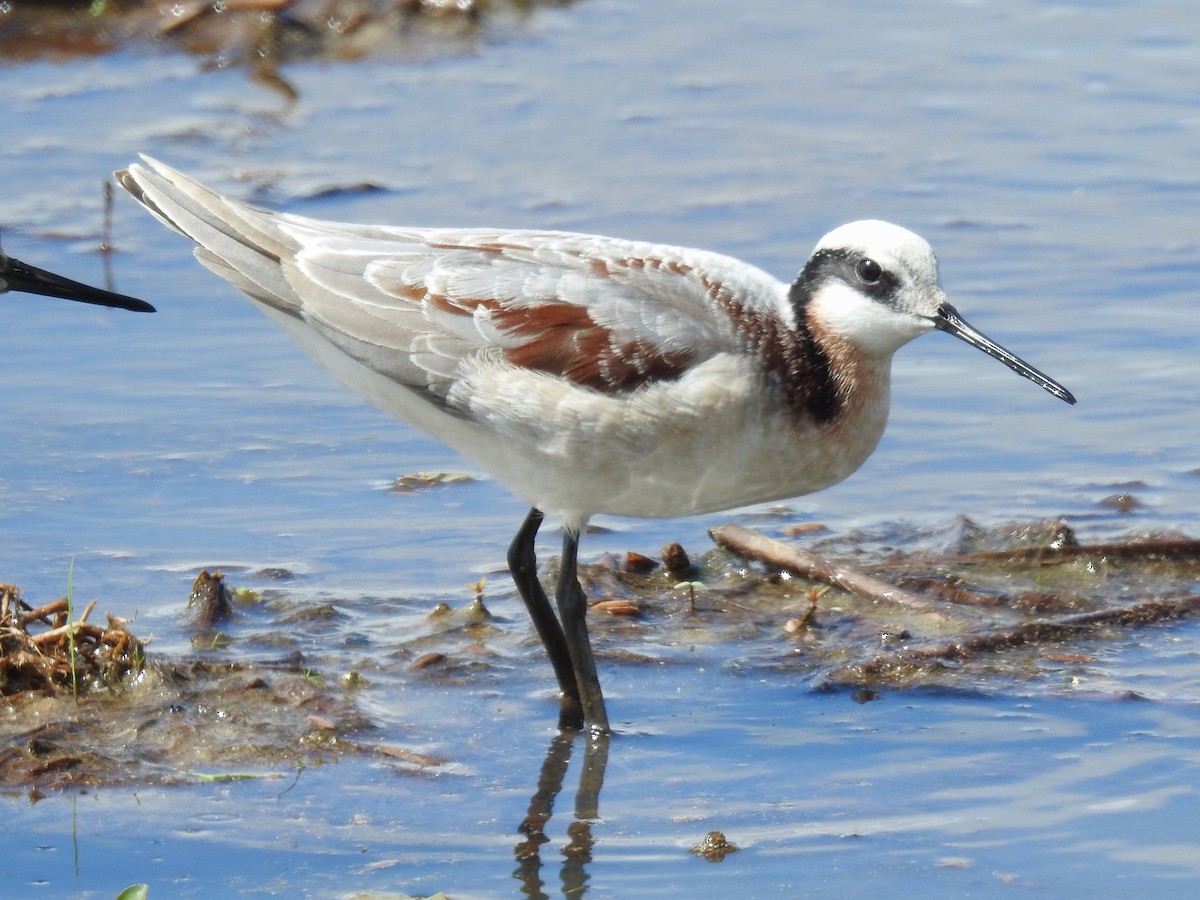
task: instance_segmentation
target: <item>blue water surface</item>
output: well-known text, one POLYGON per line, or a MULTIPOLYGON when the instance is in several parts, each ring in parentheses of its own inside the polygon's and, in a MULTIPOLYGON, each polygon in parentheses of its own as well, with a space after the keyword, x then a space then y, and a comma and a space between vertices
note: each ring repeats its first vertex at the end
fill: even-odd
MULTIPOLYGON (((1 221, 6 252, 84 280, 101 282, 102 180, 146 151, 234 195, 302 214, 349 221, 576 229, 723 250, 790 279, 824 231, 858 217, 890 218, 923 234, 938 252, 949 297, 974 324, 1075 391, 1072 409, 965 345, 933 334, 898 354, 890 428, 876 455, 842 486, 788 504, 793 521, 820 521, 836 532, 897 522, 937 526, 963 514, 986 523, 1064 515, 1084 540, 1198 528, 1196 444, 1200 157, 1200 16, 1189 2, 957 2, 837 5, 779 0, 748 4, 592 0, 536 13, 484 34, 470 53, 285 65, 296 99, 163 43, 101 56, 0 67, 5 104, 1 221), (1122 492, 1139 500, 1127 515, 1103 501, 1122 492)), ((648 669, 602 662, 617 728, 586 860, 562 857, 580 746, 541 854, 546 894, 559 893, 559 868, 580 863, 592 896, 1096 895, 1186 896, 1200 879, 1195 799, 1199 691, 1192 625, 1111 652, 1103 685, 1064 685, 1061 697, 1001 687, 969 694, 897 693, 865 705, 801 679, 739 676, 736 647, 718 648, 700 664, 648 669), (712 828, 743 849, 714 864, 686 852, 712 828), (1153 703, 1113 699, 1145 686, 1153 703)), ((504 552, 523 506, 445 448, 346 393, 130 199, 115 200, 115 287, 159 306, 151 317, 8 295, 1 302, 0 574, 36 600, 74 593, 128 617, 162 654, 187 652, 179 615, 197 569, 221 565, 255 588, 263 566, 292 571, 286 590, 314 602, 381 595, 462 602, 468 582, 490 574, 504 615, 522 614, 503 585, 504 552), (420 471, 468 472, 475 482, 405 495, 387 491, 391 478, 420 471)), ((385 740, 416 719, 421 743, 456 760, 451 774, 416 779, 355 759, 287 779, 144 791, 118 789, 3 803, 18 830, 0 864, 0 882, 17 894, 110 896, 130 881, 150 881, 153 896, 339 896, 357 889, 480 898, 520 893, 513 847, 553 731, 547 671, 514 672, 507 696, 450 688, 411 711, 383 694, 366 700, 385 740)), ((669 538, 702 550, 717 516, 683 521, 604 521, 582 553, 656 551, 669 538)))

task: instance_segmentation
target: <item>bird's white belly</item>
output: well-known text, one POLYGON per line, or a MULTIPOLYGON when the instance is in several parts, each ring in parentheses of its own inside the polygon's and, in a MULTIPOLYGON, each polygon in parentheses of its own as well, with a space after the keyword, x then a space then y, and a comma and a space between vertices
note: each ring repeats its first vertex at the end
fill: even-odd
POLYGON ((856 470, 875 448, 885 426, 889 399, 887 365, 856 392, 857 401, 831 423, 819 425, 796 419, 743 357, 725 356, 708 361, 678 381, 659 383, 639 391, 612 395, 581 388, 558 377, 481 359, 456 383, 448 398, 451 411, 347 356, 299 320, 263 306, 264 312, 346 385, 386 411, 417 426, 465 455, 530 504, 579 522, 596 513, 649 518, 683 516, 805 495, 835 484, 856 470))
POLYGON ((456 445, 534 506, 575 516, 603 513, 639 517, 669 517, 709 512, 811 493, 841 481, 860 466, 877 444, 887 419, 887 377, 865 402, 856 404, 851 415, 823 426, 795 419, 744 358, 729 356, 709 361, 680 380, 617 396, 579 389, 553 377, 526 372, 499 377, 485 369, 461 383, 473 416, 487 426, 476 446, 456 445))

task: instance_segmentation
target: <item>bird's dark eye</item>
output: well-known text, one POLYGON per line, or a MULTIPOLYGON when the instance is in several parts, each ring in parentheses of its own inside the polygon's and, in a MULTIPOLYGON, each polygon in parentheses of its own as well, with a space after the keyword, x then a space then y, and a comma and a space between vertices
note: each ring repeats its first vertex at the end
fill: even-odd
POLYGON ((873 285, 878 283, 882 277, 883 273, 882 267, 874 260, 870 258, 864 258, 857 263, 856 268, 856 273, 860 280, 866 284, 873 285))

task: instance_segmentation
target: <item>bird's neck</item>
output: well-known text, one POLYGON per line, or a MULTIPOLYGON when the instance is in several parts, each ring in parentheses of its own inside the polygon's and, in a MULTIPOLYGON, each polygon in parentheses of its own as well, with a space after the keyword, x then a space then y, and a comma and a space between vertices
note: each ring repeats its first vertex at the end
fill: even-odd
POLYGON ((803 306, 794 327, 773 316, 763 315, 744 316, 738 320, 739 328, 766 376, 776 384, 792 414, 810 424, 820 426, 830 424, 841 417, 853 394, 860 361, 851 347, 829 334, 807 318, 803 306))

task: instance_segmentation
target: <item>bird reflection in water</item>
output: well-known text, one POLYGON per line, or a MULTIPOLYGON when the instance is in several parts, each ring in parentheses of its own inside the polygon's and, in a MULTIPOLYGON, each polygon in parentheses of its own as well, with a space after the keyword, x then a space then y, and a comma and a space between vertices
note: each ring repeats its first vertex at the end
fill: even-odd
POLYGON ((563 861, 560 873, 563 896, 578 897, 587 892, 587 865, 591 862, 594 839, 591 828, 599 819, 599 798, 608 758, 610 734, 594 731, 560 730, 552 738, 538 777, 537 788, 530 801, 528 811, 518 830, 524 839, 513 848, 518 863, 513 876, 522 883, 522 895, 532 898, 549 898, 542 876, 542 848, 550 842, 546 829, 567 774, 574 745, 578 739, 583 742, 583 760, 575 799, 574 818, 566 830, 568 840, 561 850, 563 861))

